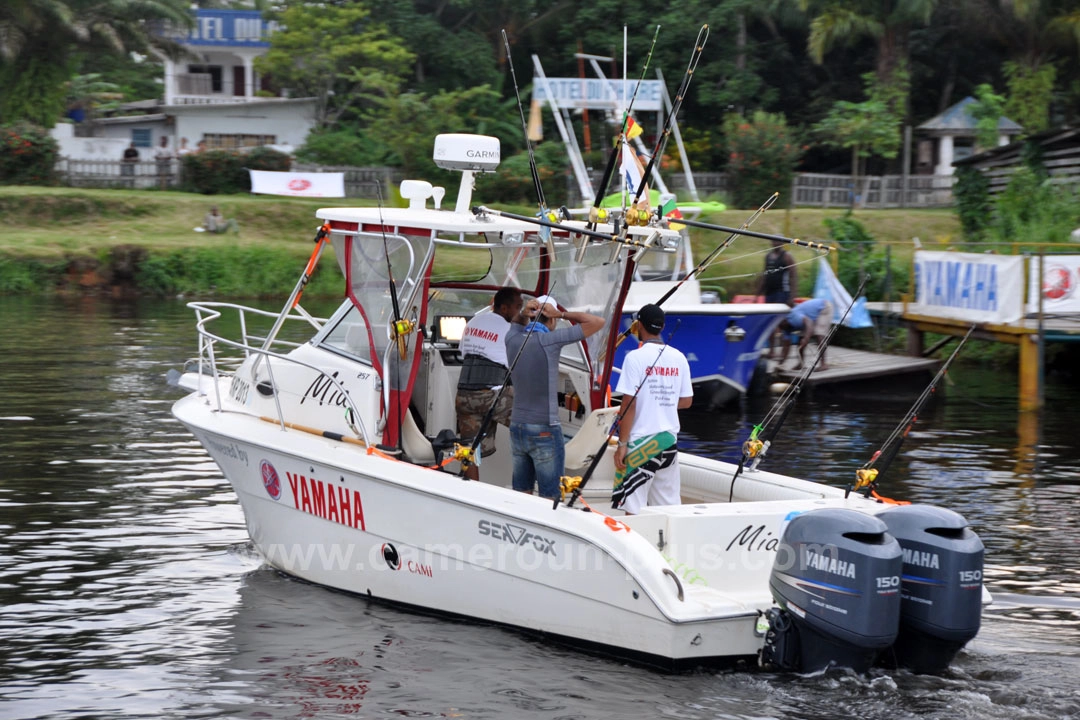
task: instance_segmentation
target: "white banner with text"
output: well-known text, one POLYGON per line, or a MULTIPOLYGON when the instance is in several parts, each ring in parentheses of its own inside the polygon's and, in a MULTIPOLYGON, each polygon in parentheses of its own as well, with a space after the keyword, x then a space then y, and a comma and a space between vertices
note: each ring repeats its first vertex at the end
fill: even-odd
POLYGON ((1029 258, 1029 276, 1027 312, 1033 314, 1039 312, 1039 290, 1041 286, 1043 302, 1042 311, 1047 314, 1080 312, 1080 255, 1050 255, 1042 257, 1042 283, 1039 282, 1040 257, 1029 258))
POLYGON ((249 170, 251 178, 251 193, 306 197, 345 197, 344 180, 344 173, 338 172, 316 173, 282 172, 249 170))
POLYGON ((1020 320, 1023 314, 1023 257, 953 252, 917 251, 915 255, 915 273, 916 301, 907 308, 910 313, 960 320, 1003 324, 1020 320))

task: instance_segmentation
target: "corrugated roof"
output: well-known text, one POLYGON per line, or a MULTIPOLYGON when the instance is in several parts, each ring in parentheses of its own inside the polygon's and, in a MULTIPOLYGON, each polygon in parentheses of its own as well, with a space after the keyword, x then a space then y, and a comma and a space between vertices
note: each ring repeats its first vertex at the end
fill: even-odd
MULTIPOLYGON (((974 134, 976 122, 968 110, 968 106, 976 102, 975 98, 968 96, 933 118, 919 125, 917 129, 932 131, 944 134, 974 134)), ((1001 117, 998 124, 998 129, 1005 134, 1017 134, 1023 131, 1022 126, 1007 118, 1001 117)))

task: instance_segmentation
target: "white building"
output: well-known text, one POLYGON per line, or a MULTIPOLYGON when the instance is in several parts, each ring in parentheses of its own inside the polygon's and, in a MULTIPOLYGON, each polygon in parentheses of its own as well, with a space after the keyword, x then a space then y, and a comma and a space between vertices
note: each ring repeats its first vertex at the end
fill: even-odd
POLYGON ((185 139, 187 148, 194 151, 202 141, 207 149, 240 149, 268 145, 287 151, 303 144, 316 119, 314 98, 289 98, 280 96, 254 69, 254 59, 266 53, 276 23, 264 21, 259 11, 195 9, 195 25, 188 34, 178 38, 188 54, 179 60, 164 58, 163 101, 153 106, 151 114, 95 119, 88 131, 73 132, 68 128, 58 128, 54 133, 61 145, 61 155, 73 159, 120 159, 124 148, 133 142, 144 160, 152 159, 163 135, 174 154, 185 139))

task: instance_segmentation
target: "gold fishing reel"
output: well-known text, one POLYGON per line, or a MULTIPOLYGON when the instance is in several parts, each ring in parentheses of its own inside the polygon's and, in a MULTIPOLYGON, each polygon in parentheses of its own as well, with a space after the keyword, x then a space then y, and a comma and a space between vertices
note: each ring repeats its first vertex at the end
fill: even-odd
POLYGON ((876 480, 879 472, 877 468, 861 468, 856 471, 856 478, 855 489, 858 490, 872 485, 876 480))
POLYGON ((582 481, 582 476, 562 476, 560 479, 560 492, 562 498, 578 489, 582 481))
POLYGON ((605 208, 590 207, 589 212, 589 224, 607 223, 609 219, 609 211, 605 208))
POLYGON ((464 468, 475 464, 474 452, 471 446, 467 446, 455 442, 452 459, 459 461, 464 468))
POLYGON ((757 457, 764 447, 763 441, 755 439, 749 439, 743 443, 742 449, 743 455, 749 459, 757 457))
POLYGON ((645 226, 649 224, 652 214, 647 205, 642 205, 636 204, 626 209, 625 218, 626 224, 632 226, 645 226))
POLYGON ((405 360, 407 356, 407 337, 417 329, 417 314, 414 307, 410 318, 403 318, 391 321, 390 328, 390 337, 392 341, 396 342, 401 360, 405 360))

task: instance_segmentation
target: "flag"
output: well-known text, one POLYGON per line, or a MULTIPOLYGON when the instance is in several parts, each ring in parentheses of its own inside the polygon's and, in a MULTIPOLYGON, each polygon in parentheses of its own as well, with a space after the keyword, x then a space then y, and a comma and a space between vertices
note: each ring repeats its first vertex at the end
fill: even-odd
POLYGON ((637 123, 636 123, 632 117, 627 116, 626 121, 626 128, 625 135, 628 140, 631 140, 643 134, 643 128, 637 123))
POLYGON ((530 111, 527 126, 527 137, 530 142, 539 142, 543 140, 542 106, 539 100, 533 99, 530 105, 530 111))
MULTIPOLYGON (((626 188, 632 197, 637 194, 642 184, 644 169, 633 148, 629 144, 624 144, 622 152, 622 171, 626 188)), ((648 199, 648 189, 647 186, 641 192, 642 198, 648 199)))
POLYGON ((823 298, 829 300, 833 308, 833 324, 838 323, 850 304, 851 308, 844 323, 847 327, 858 328, 874 327, 866 305, 866 297, 859 297, 853 305, 850 293, 843 287, 825 258, 821 257, 819 261, 819 271, 815 285, 814 298, 823 298))
POLYGON ((684 217, 677 206, 675 195, 667 195, 661 202, 661 215, 669 219, 669 228, 677 231, 682 229, 686 226, 673 221, 684 217))

